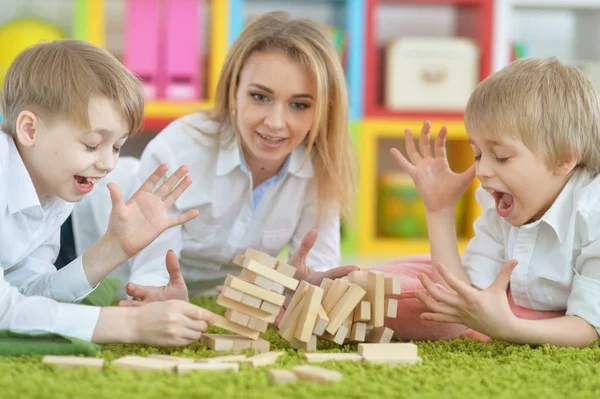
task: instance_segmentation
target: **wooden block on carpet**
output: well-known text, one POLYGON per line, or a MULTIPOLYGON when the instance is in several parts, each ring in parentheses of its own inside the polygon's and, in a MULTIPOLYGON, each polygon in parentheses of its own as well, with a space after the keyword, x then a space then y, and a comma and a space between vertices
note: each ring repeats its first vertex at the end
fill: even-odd
POLYGON ((342 345, 344 342, 348 333, 348 328, 344 326, 340 326, 334 335, 327 332, 325 332, 322 336, 323 339, 337 343, 338 345, 342 345))
POLYGON ((356 322, 358 323, 353 323, 351 330, 350 335, 348 339, 349 341, 358 342, 364 342, 366 338, 366 327, 367 327, 366 323, 356 322))
POLYGON ((195 363, 220 363, 241 362, 247 359, 248 358, 244 355, 229 355, 225 356, 219 356, 215 357, 198 359, 195 363))
POLYGON ((312 363, 319 363, 329 361, 344 361, 361 362, 363 358, 362 356, 356 353, 304 353, 304 359, 312 363))
POLYGON ((276 384, 286 384, 293 383, 297 381, 296 375, 290 370, 278 369, 270 369, 268 372, 268 378, 271 383, 276 384))
POLYGON ((415 344, 409 343, 383 343, 379 344, 371 343, 362 343, 358 345, 358 352, 360 355, 372 357, 386 357, 409 358, 413 358, 418 356, 418 348, 415 344))
POLYGON ((178 364, 176 369, 178 374, 185 374, 191 372, 201 371, 222 372, 228 372, 230 371, 236 373, 239 371, 239 363, 196 363, 190 364, 184 363, 186 364, 178 364))
POLYGON ((366 336, 365 341, 371 343, 389 343, 393 337, 393 330, 390 329, 384 326, 376 327, 372 329, 368 332, 366 336))
POLYGON ((47 355, 42 358, 42 363, 51 364, 57 365, 60 370, 67 370, 76 369, 82 367, 92 368, 97 369, 102 369, 104 364, 104 359, 100 358, 81 357, 73 356, 55 356, 47 355))
POLYGON ((112 365, 118 368, 122 368, 140 371, 163 371, 174 372, 178 363, 174 361, 170 361, 158 359, 135 356, 126 356, 112 361, 112 365))
POLYGON ((201 344, 213 350, 222 352, 232 350, 235 354, 246 349, 254 349, 255 353, 259 353, 268 352, 270 349, 270 343, 262 338, 255 340, 242 336, 237 335, 215 334, 203 334, 201 340, 201 344))
POLYGON ((301 380, 323 383, 334 381, 338 381, 342 379, 342 374, 336 371, 330 370, 325 368, 317 367, 309 365, 303 365, 292 368, 292 370, 296 375, 297 378, 301 380))
POLYGON ((191 358, 174 356, 170 355, 156 354, 150 354, 147 358, 151 358, 163 360, 175 362, 179 364, 188 363, 195 363, 197 359, 191 358))
POLYGON ((303 342, 308 342, 313 333, 317 319, 318 314, 321 306, 323 291, 320 287, 310 285, 307 290, 303 301, 304 303, 302 311, 299 316, 298 323, 295 334, 295 338, 303 342))
POLYGON ((386 357, 370 357, 366 356, 368 357, 363 357, 363 361, 366 363, 383 364, 389 364, 391 367, 395 367, 401 364, 409 365, 420 364, 422 363, 422 359, 419 357, 402 358, 386 357))
POLYGON ((228 351, 233 349, 233 344, 234 342, 230 335, 214 334, 203 334, 200 341, 201 345, 205 346, 210 349, 217 351, 228 351))
POLYGON ((295 349, 300 350, 312 352, 317 350, 317 337, 316 335, 312 335, 309 341, 310 342, 304 342, 300 341, 293 337, 291 341, 290 342, 290 346, 295 349))
POLYGON ((275 352, 268 352, 259 354, 245 359, 241 362, 250 364, 254 368, 263 366, 268 365, 274 364, 284 352, 282 351, 275 352))

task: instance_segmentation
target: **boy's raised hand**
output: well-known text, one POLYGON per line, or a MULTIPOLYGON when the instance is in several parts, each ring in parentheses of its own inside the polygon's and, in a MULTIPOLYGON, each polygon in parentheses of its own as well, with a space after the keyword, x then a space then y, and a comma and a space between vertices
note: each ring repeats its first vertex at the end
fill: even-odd
POLYGON ((155 187, 167 171, 167 166, 163 164, 157 168, 153 174, 149 177, 132 197, 125 203, 122 198, 122 194, 115 184, 110 183, 108 187, 111 196, 112 208, 107 234, 120 247, 126 260, 134 255, 154 241, 160 234, 169 228, 182 224, 198 216, 198 210, 191 210, 182 215, 170 216, 167 211, 173 204, 191 184, 191 177, 186 176, 189 169, 185 166, 181 166, 154 191, 155 187))
POLYGON ((140 306, 150 302, 163 301, 173 299, 177 299, 185 301, 189 301, 188 290, 180 271, 180 266, 177 257, 173 251, 169 250, 166 256, 166 266, 170 279, 168 285, 159 287, 151 286, 143 286, 129 282, 126 286, 126 291, 128 295, 134 298, 133 300, 121 300, 118 306, 140 306))
POLYGON ((467 189, 475 176, 475 169, 472 165, 468 170, 461 174, 454 173, 449 165, 445 147, 447 134, 447 127, 442 127, 434 142, 434 151, 432 155, 430 144, 430 131, 431 123, 426 120, 423 125, 419 142, 419 151, 415 145, 411 129, 405 129, 405 141, 408 160, 395 148, 390 151, 395 160, 414 181, 427 212, 433 213, 449 208, 453 211, 460 197, 467 189))

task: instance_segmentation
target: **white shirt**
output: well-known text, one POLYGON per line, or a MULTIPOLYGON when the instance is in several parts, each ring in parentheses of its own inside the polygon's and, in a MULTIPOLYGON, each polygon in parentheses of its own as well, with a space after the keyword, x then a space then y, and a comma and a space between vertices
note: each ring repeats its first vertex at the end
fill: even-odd
POLYGON ((71 204, 57 198, 42 206, 29 175, 12 138, 0 130, 0 330, 7 329, 17 332, 34 333, 50 332, 80 338, 90 341, 99 315, 99 308, 57 302, 51 298, 67 302, 74 302, 84 299, 92 290, 84 272, 81 257, 58 271, 53 264, 58 254, 60 242, 60 227, 71 211, 71 204))
MULTIPOLYGON (((226 145, 234 132, 221 132, 215 141, 198 131, 215 134, 221 125, 207 119, 203 113, 196 113, 174 121, 148 144, 138 166, 134 159, 122 159, 104 184, 114 180, 121 187, 137 187, 162 163, 166 163, 172 173, 181 165, 188 165, 192 184, 175 203, 173 212, 180 213, 197 208, 200 212, 198 217, 185 224, 166 231, 152 244, 130 260, 129 264, 115 274, 123 279, 124 271, 130 271, 129 281, 144 285, 161 286, 169 283, 165 265, 165 254, 172 248, 180 259, 182 273, 188 284, 199 281, 214 281, 214 285, 221 284, 226 274, 240 272, 231 262, 235 254, 244 252, 247 247, 252 247, 276 257, 287 244, 290 254, 297 250, 306 233, 317 225, 317 209, 313 188, 313 166, 310 158, 304 163, 306 148, 301 146, 292 152, 287 163, 287 171, 283 177, 276 179, 260 193, 260 201, 254 210, 255 196, 251 175, 244 171, 244 165, 238 141, 234 138, 230 145, 226 145)), ((106 226, 110 208, 110 197, 104 185, 97 188, 75 207, 73 219, 77 252, 84 251, 106 226)), ((325 270, 339 265, 341 260, 339 214, 332 212, 320 223, 318 241, 308 255, 307 264, 318 270, 325 270)))
POLYGON ((536 310, 549 311, 567 310, 565 314, 579 316, 595 327, 600 334, 600 176, 591 179, 585 171, 576 171, 544 216, 537 221, 520 227, 515 227, 506 222, 496 213, 495 202, 491 195, 480 188, 476 192, 476 199, 482 207, 482 215, 475 221, 475 235, 466 248, 463 261, 472 284, 481 289, 487 289, 496 278, 505 262, 515 258, 519 262, 511 275, 510 286, 515 303, 520 306, 536 310))

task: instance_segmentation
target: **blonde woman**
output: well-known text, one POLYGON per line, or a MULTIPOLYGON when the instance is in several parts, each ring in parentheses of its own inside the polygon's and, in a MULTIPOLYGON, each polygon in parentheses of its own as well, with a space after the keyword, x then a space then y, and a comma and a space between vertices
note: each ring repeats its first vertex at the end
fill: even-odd
MULTIPOLYGON (((199 216, 183 226, 170 229, 122 269, 119 276, 128 283, 125 292, 135 300, 134 304, 171 298, 187 299, 189 291, 194 296, 213 292, 227 274, 239 272, 231 262, 235 254, 252 247, 276 257, 286 246, 292 255, 290 262, 299 268, 296 277, 317 284, 325 277, 339 278, 356 269, 352 267, 331 268, 340 264, 340 217, 348 215, 355 188, 355 167, 348 128, 347 95, 344 72, 326 32, 314 22, 290 18, 286 13, 274 12, 259 17, 249 24, 232 46, 225 62, 217 89, 214 109, 191 114, 174 121, 150 142, 139 161, 127 160, 112 178, 122 184, 133 175, 146 176, 161 163, 174 167, 181 164, 187 164, 194 183, 174 205, 174 212, 199 211, 199 216), (170 248, 175 255, 164 256, 170 248)), ((78 251, 84 250, 91 236, 90 221, 104 221, 109 214, 107 196, 99 191, 74 212, 75 241, 78 251)))

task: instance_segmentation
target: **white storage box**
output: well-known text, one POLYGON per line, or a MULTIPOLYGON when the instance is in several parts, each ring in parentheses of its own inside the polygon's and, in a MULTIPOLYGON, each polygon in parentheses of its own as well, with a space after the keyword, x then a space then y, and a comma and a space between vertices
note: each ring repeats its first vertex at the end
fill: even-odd
POLYGON ((385 104, 387 108, 396 110, 463 111, 470 95, 479 80, 479 50, 473 41, 466 38, 438 37, 404 37, 391 43, 387 49, 386 59, 385 104))

